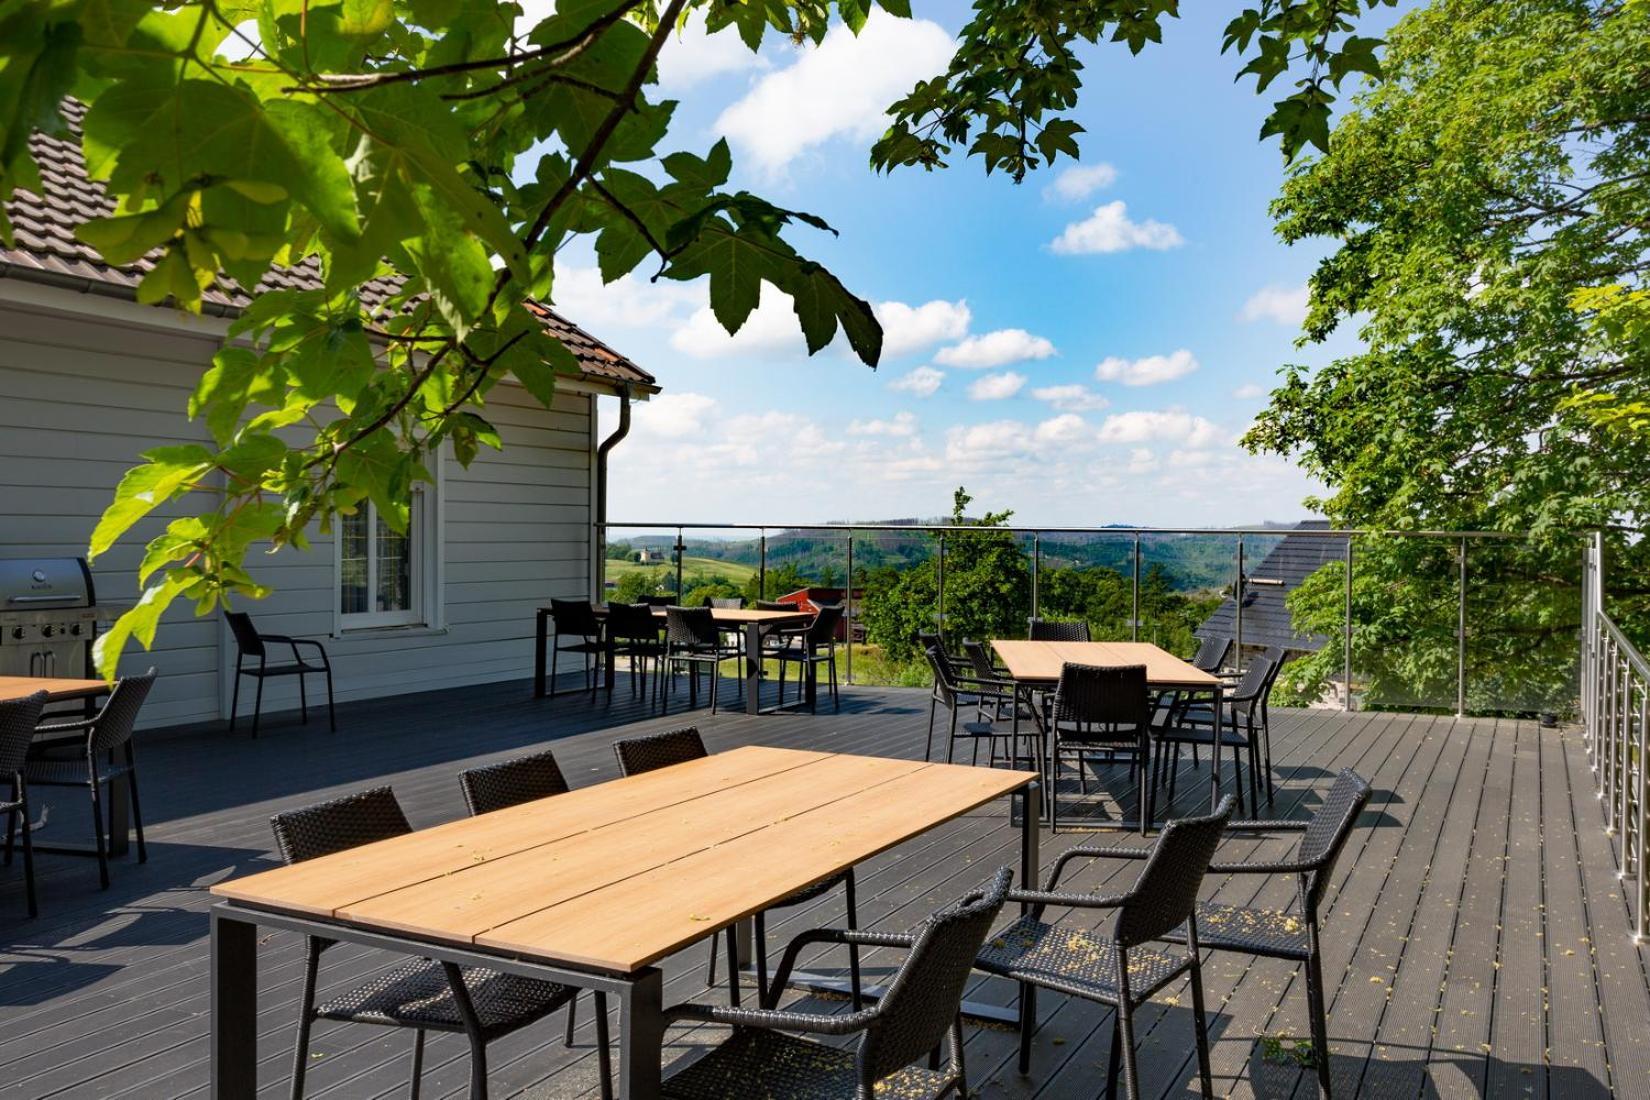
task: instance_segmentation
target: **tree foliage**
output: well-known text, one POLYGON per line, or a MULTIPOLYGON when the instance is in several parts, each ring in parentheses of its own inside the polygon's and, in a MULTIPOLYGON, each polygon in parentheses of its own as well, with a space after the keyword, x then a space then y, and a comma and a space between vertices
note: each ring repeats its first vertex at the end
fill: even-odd
MULTIPOLYGON (((830 231, 824 220, 730 187, 730 149, 671 149, 667 139, 675 104, 652 95, 657 57, 692 11, 755 51, 769 33, 818 43, 834 18, 858 31, 871 0, 568 0, 534 26, 520 28, 517 4, 474 0, 0 0, 0 200, 40 183, 28 140, 34 130, 66 136, 65 96, 87 105, 81 141, 88 169, 117 203, 113 215, 87 218, 77 232, 113 265, 152 260, 137 300, 195 310, 214 283, 253 289, 272 267, 310 265, 321 288, 262 293, 240 317, 188 402, 213 443, 155 449, 123 481, 89 546, 95 559, 157 507, 184 497, 205 502, 149 542, 140 572, 143 600, 99 641, 98 665, 109 676, 129 637, 150 644, 163 610, 182 595, 203 615, 230 597, 266 594, 244 563, 253 546, 299 547, 369 499, 392 527, 407 524, 409 493, 444 447, 463 464, 501 440, 486 416, 489 391, 508 376, 545 404, 576 361, 523 306, 529 299, 554 300, 553 256, 573 238, 590 237, 606 281, 647 265, 652 278, 707 281, 714 316, 734 332, 768 293, 788 296, 811 352, 842 336, 865 363, 877 362, 882 334, 869 305, 791 242, 796 230, 830 231)), ((1016 176, 1059 155, 1076 156, 1077 43, 1111 38, 1138 52, 1179 9, 1175 0, 981 0, 952 67, 902 99, 875 163, 940 165, 953 142, 1016 176)), ((1352 33, 1356 15, 1387 0, 1262 0, 1235 12, 1225 43, 1262 88, 1286 73, 1299 78, 1266 125, 1289 153, 1322 141, 1333 91, 1348 74, 1378 72, 1372 41, 1352 33)), ((909 16, 908 0, 883 0, 891 14, 909 16)))

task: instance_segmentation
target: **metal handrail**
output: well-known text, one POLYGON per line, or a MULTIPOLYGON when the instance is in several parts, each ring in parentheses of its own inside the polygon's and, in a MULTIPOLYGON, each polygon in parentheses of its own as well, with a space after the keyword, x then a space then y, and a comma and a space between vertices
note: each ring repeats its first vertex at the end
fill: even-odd
POLYGON ((1104 534, 1123 538, 1145 535, 1305 536, 1334 538, 1387 536, 1394 537, 1457 538, 1491 540, 1520 540, 1528 537, 1527 533, 1476 530, 1349 528, 1240 527, 1171 527, 1020 525, 983 527, 979 525, 931 523, 859 523, 847 522, 783 523, 646 521, 636 522, 605 521, 593 524, 599 528, 706 530, 713 529, 763 531, 840 531, 844 533, 870 531, 999 533, 1032 535, 1043 534, 1104 534))

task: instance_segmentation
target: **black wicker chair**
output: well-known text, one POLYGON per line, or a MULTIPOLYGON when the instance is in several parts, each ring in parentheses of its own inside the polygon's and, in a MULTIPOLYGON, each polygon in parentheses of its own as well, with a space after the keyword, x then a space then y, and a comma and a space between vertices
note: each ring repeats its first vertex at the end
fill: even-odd
POLYGON ((1217 674, 1223 669, 1227 657, 1233 647, 1233 639, 1229 636, 1213 635, 1200 639, 1199 646, 1190 663, 1201 671, 1217 674))
POLYGON ((21 822, 23 858, 28 913, 31 918, 37 917, 38 913, 25 764, 39 720, 49 697, 47 692, 41 691, 26 697, 0 702, 0 782, 10 781, 10 795, 0 795, 0 812, 8 815, 4 862, 8 866, 12 863, 15 839, 21 822))
MULTIPOLYGON (((668 694, 673 689, 672 674, 685 665, 689 674, 689 705, 696 708, 699 670, 703 667, 709 676, 710 711, 713 715, 716 711, 722 662, 741 657, 741 649, 725 642, 709 608, 691 608, 672 605, 666 608, 665 693, 664 709, 668 712, 668 694)), ((739 681, 742 694, 744 681, 742 676, 739 681)))
MULTIPOLYGON (((571 789, 551 751, 544 751, 470 769, 461 773, 460 782, 467 809, 472 816, 491 812, 566 793, 571 789)), ((610 1057, 606 995, 596 991, 596 1039, 604 1096, 610 1095, 610 1057)), ((577 991, 567 1004, 565 1043, 573 1045, 576 1026, 577 991)))
MULTIPOLYGON (((1199 902, 1195 930, 1201 947, 1304 963, 1316 1072, 1323 1097, 1330 1096, 1325 987, 1322 974, 1319 909, 1335 866, 1372 792, 1368 781, 1349 769, 1341 770, 1317 812, 1307 821, 1241 821, 1229 823, 1228 832, 1298 832, 1302 834, 1292 855, 1284 860, 1210 864, 1212 874, 1292 875, 1296 880, 1297 896, 1291 910, 1281 911, 1199 902)), ((1186 930, 1177 930, 1162 937, 1171 942, 1187 942, 1186 930)))
POLYGON ((895 933, 823 929, 803 933, 789 944, 764 1009, 752 1010, 693 1004, 676 1005, 665 1012, 665 1021, 726 1024, 734 1029, 727 1039, 664 1081, 662 1094, 674 1100, 767 1100, 772 1097, 806 1097, 824 1100, 915 1100, 950 1095, 968 1096, 959 1009, 972 962, 1004 903, 1012 875, 1006 868, 978 888, 930 916, 913 933, 895 933), (774 1010, 799 951, 816 943, 903 949, 909 953, 875 1006, 841 1015, 774 1010), (857 1045, 848 1048, 791 1034, 834 1036, 860 1035, 857 1045), (952 1048, 949 1063, 941 1069, 936 1057, 947 1037, 952 1048), (916 1063, 927 1057, 931 1060, 926 1068, 916 1063))
POLYGON ((755 610, 778 611, 793 611, 797 610, 795 605, 779 601, 757 600, 755 606, 755 610))
MULTIPOLYGON (((319 957, 336 942, 311 935, 307 942, 291 1091, 294 1100, 302 1097, 312 1024, 318 1019, 376 1024, 415 1030, 411 1094, 416 1099, 419 1090, 426 1030, 466 1034, 471 1048, 470 1100, 484 1100, 487 1095, 486 1044, 535 1022, 573 1000, 576 989, 490 970, 413 958, 352 989, 316 1004, 319 957)), ((274 816, 271 822, 282 860, 291 865, 412 831, 390 787, 380 787, 274 816)))
POLYGON ((1050 828, 1057 832, 1059 817, 1058 782, 1062 757, 1076 755, 1080 790, 1087 794, 1086 760, 1097 752, 1110 763, 1126 756, 1137 783, 1139 830, 1144 835, 1153 816, 1145 775, 1150 757, 1151 704, 1145 666, 1101 667, 1067 663, 1062 666, 1060 678, 1049 706, 1050 828))
POLYGON ((153 667, 143 675, 126 677, 118 682, 100 711, 90 719, 39 726, 35 732, 35 743, 23 768, 28 787, 77 787, 89 790, 94 840, 102 889, 110 886, 102 788, 122 779, 126 782, 139 863, 147 862, 134 753, 131 739, 136 719, 156 679, 153 667))
POLYGON ((594 696, 600 680, 599 674, 606 648, 602 638, 602 624, 589 600, 552 599, 550 614, 554 627, 554 637, 550 657, 550 692, 555 695, 557 657, 563 652, 580 655, 583 661, 587 690, 594 696))
MULTIPOLYGON (((1252 659, 1239 684, 1223 696, 1222 714, 1225 720, 1215 724, 1213 709, 1207 704, 1178 704, 1170 708, 1167 722, 1152 731, 1160 749, 1152 778, 1153 798, 1166 781, 1169 805, 1174 803, 1180 749, 1209 747, 1214 771, 1213 781, 1218 785, 1222 750, 1230 750, 1240 813, 1245 812, 1243 756, 1248 756, 1250 801, 1246 805, 1251 808, 1258 804, 1260 767, 1258 718, 1262 701, 1276 675, 1278 665, 1266 653, 1252 659)), ((1272 800, 1271 784, 1267 784, 1268 802, 1272 800)))
POLYGON ((1071 621, 1049 620, 1033 617, 1028 620, 1028 639, 1035 641, 1074 642, 1087 642, 1091 640, 1090 628, 1087 621, 1079 620, 1071 621))
MULTIPOLYGON (((1011 724, 1006 737, 1012 741, 1015 735, 1012 723, 1022 721, 1019 736, 1030 741, 1031 752, 1021 757, 1019 744, 1008 744, 1005 762, 1011 767, 1016 766, 1020 759, 1028 759, 1040 767, 1041 747, 1043 734, 1042 719, 1032 698, 1027 697, 1004 669, 998 667, 983 643, 964 639, 962 645, 971 669, 960 681, 976 694, 982 720, 988 718, 994 723, 1006 721, 1011 724)), ((997 739, 993 737, 990 764, 995 767, 998 759, 997 739)))
POLYGON ((787 665, 798 664, 798 698, 802 697, 804 677, 814 677, 821 664, 827 668, 830 693, 835 709, 840 711, 836 658, 837 632, 844 618, 842 605, 823 605, 805 630, 786 634, 781 645, 764 651, 764 657, 778 661, 779 667, 779 697, 782 705, 787 665))
POLYGON ((937 649, 950 666, 957 677, 966 677, 972 675, 972 667, 967 657, 951 653, 938 633, 923 631, 915 635, 918 649, 924 653, 931 648, 937 649))
POLYGON ((236 727, 240 684, 243 677, 254 677, 257 683, 251 736, 256 738, 259 730, 263 687, 266 679, 296 676, 299 684, 301 720, 307 724, 307 675, 324 675, 327 691, 329 730, 336 732, 332 672, 325 648, 319 641, 282 635, 260 633, 255 627, 250 616, 243 612, 224 612, 236 642, 237 656, 229 728, 232 732, 236 727), (282 645, 290 648, 292 663, 269 664, 269 645, 282 645), (313 650, 319 664, 300 654, 300 647, 313 650), (247 665, 248 658, 256 659, 256 666, 247 665))
POLYGON ((663 665, 666 649, 662 636, 660 619, 653 612, 652 605, 645 603, 629 604, 615 603, 609 605, 606 628, 614 659, 625 658, 630 662, 632 695, 645 695, 648 685, 649 666, 653 669, 655 689, 662 698, 663 665))
MULTIPOLYGON (((990 742, 994 756, 996 738, 1009 735, 998 731, 994 723, 983 715, 982 706, 986 699, 979 686, 961 679, 951 663, 937 647, 929 647, 925 653, 933 674, 928 730, 924 759, 932 760, 932 744, 938 707, 945 706, 949 715, 945 760, 953 763, 956 742, 960 739, 973 741, 972 762, 977 764, 979 741, 990 742), (964 719, 961 712, 972 709, 976 716, 972 721, 964 719)), ((995 689, 990 689, 992 700, 996 698, 995 689)))
POLYGON ((1036 991, 1044 988, 1108 1005, 1115 1009, 1106 1095, 1114 1097, 1120 1059, 1126 1094, 1132 1100, 1139 1095, 1133 1025, 1135 1009, 1181 974, 1189 974, 1194 1029, 1203 1096, 1213 1096, 1195 911, 1199 888, 1232 811, 1229 797, 1210 816, 1170 821, 1150 849, 1069 849, 1060 856, 1043 890, 1010 891, 1009 899, 1030 905, 1032 909, 986 943, 975 962, 979 970, 1016 980, 1020 986, 1020 1073, 1030 1072, 1031 1042, 1036 1028, 1036 991), (1111 896, 1058 891, 1058 881, 1066 864, 1076 858, 1118 858, 1146 861, 1129 892, 1111 896), (1113 910, 1116 915, 1109 933, 1043 921, 1047 906, 1080 910, 1113 910), (1173 954, 1144 946, 1184 926, 1189 949, 1173 954))
POLYGON ((713 609, 734 610, 742 609, 746 606, 744 596, 728 597, 712 597, 706 596, 702 605, 713 609))
MULTIPOLYGON (((708 753, 697 727, 686 727, 662 733, 613 742, 621 774, 627 777, 707 757, 708 753)), ((795 892, 770 908, 786 908, 818 898, 839 885, 844 887, 848 928, 857 928, 857 903, 854 868, 795 892)), ((753 952, 757 970, 758 998, 764 998, 768 992, 765 930, 765 913, 759 912, 753 917, 754 935, 753 952)), ((726 931, 730 1000, 736 1007, 740 1002, 737 945, 733 929, 726 931)), ((862 989, 858 949, 850 948, 850 978, 853 1003, 856 1010, 862 1005, 862 989)), ((707 984, 715 986, 718 954, 719 931, 711 939, 707 984)))

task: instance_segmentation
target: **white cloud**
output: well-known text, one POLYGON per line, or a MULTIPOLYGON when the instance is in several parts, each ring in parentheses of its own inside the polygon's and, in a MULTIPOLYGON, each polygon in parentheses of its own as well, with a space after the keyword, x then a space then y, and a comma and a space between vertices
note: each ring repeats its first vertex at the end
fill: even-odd
POLYGON ((700 283, 684 283, 664 280, 654 283, 630 274, 604 285, 598 269, 557 264, 552 289, 552 303, 557 310, 579 325, 597 333, 624 328, 655 328, 678 325, 691 310, 703 304, 705 291, 700 283))
POLYGON ((1249 323, 1265 320, 1292 327, 1299 327, 1305 320, 1308 309, 1309 289, 1305 283, 1294 287, 1275 285, 1269 285, 1254 293, 1244 304, 1238 315, 1241 321, 1249 323))
POLYGON ((1265 387, 1254 383, 1248 383, 1239 386, 1232 391, 1232 397, 1241 400, 1251 400, 1260 398, 1266 395, 1268 391, 1265 387))
POLYGON ((1046 338, 1034 335, 1023 329, 1010 328, 970 337, 940 350, 934 357, 936 362, 949 366, 976 369, 992 368, 1022 361, 1044 359, 1057 354, 1054 345, 1046 338))
POLYGON ((716 407, 716 401, 708 396, 689 392, 674 393, 666 391, 634 406, 635 427, 638 436, 672 440, 702 436, 706 430, 707 419, 716 407))
POLYGON ((671 335, 670 344, 676 351, 696 359, 713 359, 733 357, 754 357, 805 356, 808 350, 790 299, 771 287, 764 284, 759 304, 736 334, 729 335, 708 306, 701 306, 671 335))
POLYGON ((840 136, 866 141, 886 128, 886 108, 916 82, 946 68, 956 43, 939 24, 924 19, 903 19, 874 8, 857 36, 840 24, 832 29, 818 47, 802 47, 791 64, 761 77, 747 95, 723 110, 714 127, 739 146, 743 159, 769 175, 779 175, 791 162, 810 149, 840 136))
POLYGON ((1140 410, 1110 415, 1101 425, 1097 435, 1100 442, 1123 444, 1171 443, 1189 447, 1208 447, 1221 441, 1221 433, 1217 426, 1205 418, 1177 409, 1163 410, 1140 410))
POLYGON ((1173 225, 1150 219, 1135 223, 1128 217, 1125 202, 1118 200, 1100 206, 1085 220, 1068 224, 1049 247, 1058 254, 1114 253, 1139 248, 1162 250, 1178 247, 1184 243, 1184 239, 1173 225))
POLYGON ((1074 165, 1063 170, 1045 190, 1045 195, 1065 201, 1077 201, 1088 197, 1096 191, 1110 186, 1117 179, 1118 171, 1108 163, 1101 162, 1093 165, 1074 165))
POLYGON ((930 397, 939 389, 945 376, 943 372, 925 365, 916 368, 904 375, 891 381, 888 385, 890 389, 913 394, 919 397, 930 397))
POLYGON ((854 420, 846 427, 849 435, 867 436, 910 437, 916 433, 917 423, 915 416, 909 412, 903 411, 888 419, 854 420))
POLYGON ((1178 379, 1196 371, 1200 365, 1189 350, 1179 349, 1168 355, 1155 355, 1132 360, 1116 357, 1108 357, 1096 366, 1095 375, 1098 380, 1116 382, 1135 387, 1154 385, 1178 379))
POLYGON ((1131 449, 1126 471, 1131 474, 1137 475, 1149 472, 1157 468, 1158 464, 1155 454, 1149 448, 1137 447, 1131 449))
POLYGON ((932 300, 917 307, 895 301, 877 303, 873 308, 884 330, 883 354, 885 358, 896 357, 945 341, 961 339, 966 333, 971 320, 971 312, 966 301, 932 300))
POLYGON ((1074 414, 1066 413, 1041 422, 1035 428, 1034 439, 1037 444, 1048 446, 1067 446, 1081 443, 1091 438, 1091 431, 1088 424, 1080 417, 1074 414))
POLYGON ((669 92, 680 91, 717 76, 769 67, 768 62, 745 45, 734 28, 730 26, 714 34, 707 33, 704 12, 697 11, 690 15, 688 21, 665 45, 658 59, 660 89, 669 92))
POLYGON ((1006 420, 954 426, 946 432, 946 457, 950 463, 966 465, 987 463, 1028 452, 1033 442, 1033 432, 1021 421, 1006 420))
POLYGON ((1027 380, 1025 375, 1012 371, 980 377, 969 386, 968 393, 970 398, 977 401, 1006 399, 1015 395, 1022 389, 1027 380))
POLYGON ((1107 398, 1080 384, 1065 384, 1033 389, 1032 396, 1036 399, 1047 403, 1057 410, 1064 412, 1075 412, 1094 411, 1106 408, 1111 404, 1107 398))

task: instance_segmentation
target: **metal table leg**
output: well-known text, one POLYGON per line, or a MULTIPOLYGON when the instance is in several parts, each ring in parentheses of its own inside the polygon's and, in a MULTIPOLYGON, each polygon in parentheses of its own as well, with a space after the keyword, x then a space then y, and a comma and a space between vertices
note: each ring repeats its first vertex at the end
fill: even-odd
POLYGON ((252 1100, 256 1093, 257 1061, 256 1017, 257 1013, 256 926, 213 910, 210 927, 211 959, 211 1049, 210 1054, 211 1094, 214 1100, 252 1100))
POLYGON ((762 628, 760 623, 755 621, 745 624, 744 637, 746 660, 746 673, 745 693, 746 713, 754 715, 761 713, 762 645, 762 628))
MULTIPOLYGON (((1220 801, 1220 754, 1224 728, 1223 685, 1217 683, 1213 690, 1213 727, 1212 748, 1213 758, 1211 770, 1211 811, 1218 809, 1220 801)), ((1238 786, 1234 770, 1234 786, 1238 786)))
POLYGON ((535 652, 534 669, 534 696, 541 698, 546 694, 545 682, 547 658, 547 622, 549 614, 547 609, 539 608, 536 614, 535 652))
POLYGON ((629 983, 620 995, 619 1097, 623 1100, 651 1100, 660 1095, 663 1036, 662 973, 654 967, 633 974, 629 983))

